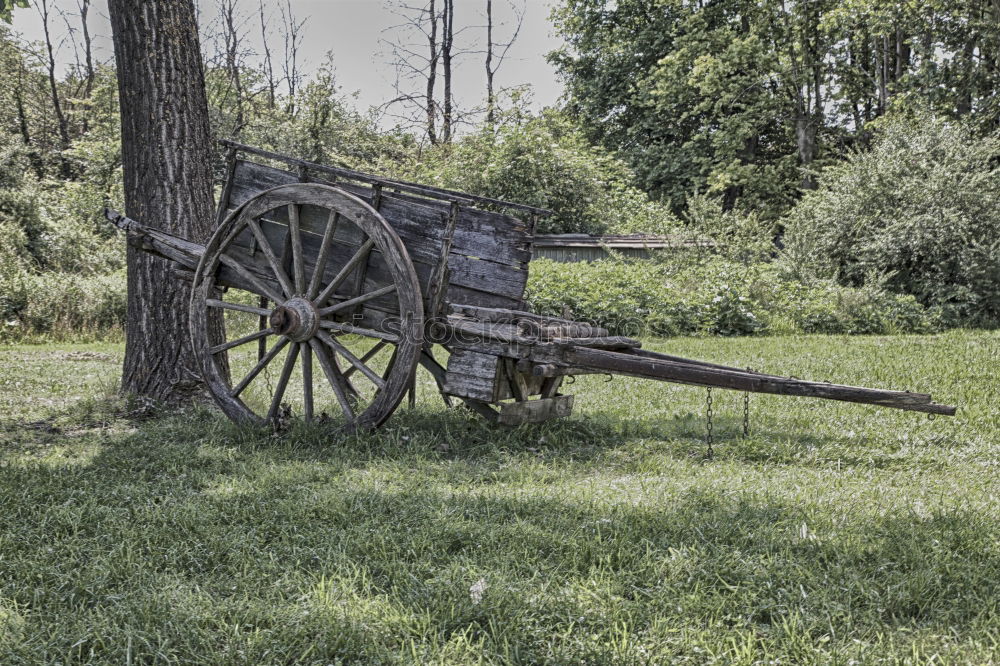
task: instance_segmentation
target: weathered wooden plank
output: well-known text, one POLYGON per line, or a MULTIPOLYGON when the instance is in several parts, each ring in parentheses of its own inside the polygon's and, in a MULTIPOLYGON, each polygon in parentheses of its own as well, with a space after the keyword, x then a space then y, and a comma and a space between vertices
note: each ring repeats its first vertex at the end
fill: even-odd
POLYGON ((495 402, 495 386, 493 382, 482 377, 454 372, 448 372, 445 376, 444 389, 445 393, 458 397, 478 400, 489 403, 495 402))
POLYGON ((518 341, 529 342, 530 340, 520 335, 520 330, 516 325, 499 323, 492 323, 461 319, 450 316, 445 324, 451 328, 453 336, 473 341, 484 338, 490 338, 507 342, 514 342, 518 341))
POLYGON ((504 403, 500 404, 500 411, 498 422, 504 425, 513 426, 529 423, 540 423, 554 418, 565 417, 571 414, 574 400, 572 394, 543 399, 504 403))
POLYGON ((724 369, 654 357, 650 355, 640 356, 597 349, 569 347, 564 354, 568 364, 609 371, 615 373, 697 385, 760 393, 819 398, 876 405, 898 409, 948 415, 955 415, 955 407, 933 403, 930 395, 823 383, 750 372, 734 368, 724 369))
POLYGON ((449 278, 451 283, 459 286, 479 289, 515 300, 520 300, 523 296, 528 276, 528 271, 515 267, 477 259, 457 254, 453 252, 448 257, 449 278))
MULTIPOLYGON (((515 267, 450 253, 449 258, 450 289, 446 292, 446 300, 495 306, 515 307, 520 305, 528 273, 515 267), (466 295, 468 289, 473 293, 466 295)), ((310 215, 308 206, 303 206, 301 218, 303 251, 308 264, 314 265, 322 242, 322 233, 325 228, 314 223, 320 219, 324 219, 324 215, 310 215)), ((345 260, 344 254, 354 247, 358 237, 349 232, 354 224, 341 224, 335 234, 328 265, 333 266, 345 260)), ((426 296, 430 294, 431 272, 438 258, 422 251, 410 254, 421 281, 422 292, 426 296), (420 264, 428 268, 422 271, 420 264)), ((283 253, 287 228, 280 219, 265 218, 261 222, 262 229, 277 253, 283 253)), ((234 244, 250 250, 256 246, 250 230, 246 230, 235 239, 234 244)), ((412 242, 407 249, 414 250, 412 242)))
POLYGON ((468 351, 459 350, 451 353, 448 360, 447 367, 448 371, 489 378, 491 381, 497 376, 498 368, 496 356, 468 351))
MULTIPOLYGON (((449 313, 460 315, 483 321, 511 323, 517 323, 528 321, 536 323, 540 326, 550 326, 555 327, 568 325, 575 326, 587 326, 587 323, 536 314, 524 311, 511 309, 479 307, 457 301, 449 304, 449 313)), ((593 327, 595 331, 605 330, 597 327, 593 327)), ((587 336, 574 336, 578 337, 589 337, 587 336)))
POLYGON ((452 395, 479 400, 486 402, 496 402, 496 397, 499 372, 497 357, 466 350, 456 350, 451 353, 448 360, 445 381, 445 392, 452 395))
POLYGON ((521 300, 487 291, 490 285, 482 285, 481 289, 466 287, 456 284, 449 284, 447 289, 445 298, 446 302, 461 302, 484 307, 500 307, 515 308, 523 305, 521 300))

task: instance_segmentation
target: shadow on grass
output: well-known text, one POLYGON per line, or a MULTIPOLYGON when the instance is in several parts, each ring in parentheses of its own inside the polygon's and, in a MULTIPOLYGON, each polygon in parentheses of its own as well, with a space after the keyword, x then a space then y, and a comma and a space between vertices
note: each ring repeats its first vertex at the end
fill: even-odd
POLYGON ((987 639, 996 625, 1000 553, 988 516, 959 508, 920 515, 853 507, 851 522, 817 504, 805 507, 764 489, 644 491, 639 480, 581 486, 528 470, 486 484, 504 446, 525 453, 539 437, 598 437, 599 448, 620 442, 606 424, 584 420, 553 428, 501 434, 477 421, 416 411, 378 435, 365 435, 331 444, 312 428, 278 439, 236 428, 203 410, 146 423, 140 431, 100 434, 94 455, 78 463, 43 462, 7 465, 0 484, 5 502, 0 596, 25 618, 9 653, 110 660, 171 658, 231 663, 296 662, 305 652, 318 659, 379 660, 416 648, 416 658, 445 654, 462 640, 505 661, 597 661, 696 656, 702 648, 736 658, 724 635, 740 633, 751 650, 796 661, 817 650, 845 655, 924 632, 956 642, 987 639), (429 438, 470 442, 459 450, 434 452, 429 438), (485 463, 490 471, 441 472, 462 462, 485 463))

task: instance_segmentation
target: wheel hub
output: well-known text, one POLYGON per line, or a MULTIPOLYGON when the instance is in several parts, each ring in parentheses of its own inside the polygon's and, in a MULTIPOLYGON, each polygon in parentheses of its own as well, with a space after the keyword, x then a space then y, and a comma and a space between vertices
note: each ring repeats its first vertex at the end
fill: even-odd
POLYGON ((318 329, 320 317, 314 305, 308 300, 301 298, 292 298, 272 311, 270 318, 270 324, 277 334, 285 336, 296 342, 306 341, 314 335, 318 329))

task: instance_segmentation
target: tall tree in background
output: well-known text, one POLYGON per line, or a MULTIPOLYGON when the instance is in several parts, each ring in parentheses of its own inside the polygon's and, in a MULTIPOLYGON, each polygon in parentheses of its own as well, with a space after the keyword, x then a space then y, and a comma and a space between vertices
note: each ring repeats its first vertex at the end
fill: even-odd
POLYGON ((287 98, 286 113, 294 117, 297 111, 296 96, 299 91, 303 76, 298 56, 303 37, 302 30, 305 23, 305 19, 298 20, 293 13, 290 0, 286 0, 285 4, 280 6, 282 19, 282 33, 284 48, 284 57, 282 63, 282 70, 287 87, 287 98))
MULTIPOLYGON (((50 11, 48 0, 35 0, 35 6, 42 21, 48 75, 53 111, 57 121, 61 150, 66 151, 70 145, 69 126, 59 93, 56 69, 57 66, 53 41, 50 30, 50 11)), ((70 175, 70 166, 66 158, 62 156, 61 160, 63 177, 67 179, 70 175)))
POLYGON ((486 113, 485 120, 489 128, 493 129, 496 125, 497 99, 497 92, 495 86, 495 76, 505 60, 522 27, 525 10, 525 4, 517 5, 511 1, 510 6, 513 11, 516 23, 512 33, 507 41, 496 41, 495 32, 496 24, 494 18, 494 9, 493 0, 486 0, 486 9, 485 13, 486 23, 485 73, 486 85, 486 113))
POLYGON ((454 25, 454 0, 443 0, 443 7, 441 20, 442 26, 441 59, 443 78, 442 142, 450 143, 453 137, 454 109, 454 100, 452 88, 453 71, 454 25))
POLYGON ((686 2, 679 0, 561 0, 552 15, 567 45, 549 56, 566 82, 569 109, 581 120, 589 138, 617 151, 635 168, 644 188, 681 209, 692 192, 707 191, 719 197, 726 207, 754 208, 773 218, 783 213, 804 189, 814 188, 817 169, 843 156, 848 148, 868 144, 872 122, 892 111, 932 110, 935 114, 973 120, 984 133, 1000 129, 1000 2, 993 0, 913 3, 902 0, 793 0, 686 2))
POLYGON ((393 10, 404 22, 393 27, 393 40, 382 42, 389 50, 390 63, 396 71, 396 97, 384 104, 383 108, 399 107, 401 111, 394 116, 408 125, 420 128, 430 144, 449 143, 454 136, 457 117, 452 84, 456 56, 455 41, 454 0, 426 0, 425 4, 411 5, 400 2, 393 10), (439 71, 443 82, 443 93, 438 91, 439 71))
MULTIPOLYGON (((109 0, 120 95, 126 212, 131 217, 174 234, 205 242, 213 227, 213 183, 210 168, 210 137, 208 111, 194 4, 192 0, 159 0, 155 2, 135 2, 131 0, 109 0)), ((176 401, 187 399, 197 390, 197 366, 191 348, 188 327, 188 289, 172 277, 169 262, 128 247, 128 310, 122 390, 157 400, 176 401)))

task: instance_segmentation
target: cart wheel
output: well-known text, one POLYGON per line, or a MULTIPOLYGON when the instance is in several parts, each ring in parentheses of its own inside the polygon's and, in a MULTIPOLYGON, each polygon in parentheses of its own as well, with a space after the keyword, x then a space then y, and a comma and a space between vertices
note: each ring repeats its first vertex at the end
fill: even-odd
POLYGON ((413 377, 423 343, 423 307, 418 279, 404 245, 387 221, 370 205, 343 190, 322 184, 283 185, 258 194, 228 216, 211 237, 195 273, 190 316, 192 338, 207 386, 222 410, 234 421, 283 423, 290 418, 339 421, 346 430, 375 428, 386 420, 398 406, 413 377), (217 309, 223 312, 226 332, 225 341, 211 341, 208 312, 217 309))

